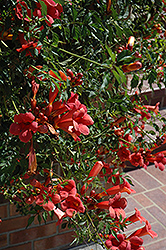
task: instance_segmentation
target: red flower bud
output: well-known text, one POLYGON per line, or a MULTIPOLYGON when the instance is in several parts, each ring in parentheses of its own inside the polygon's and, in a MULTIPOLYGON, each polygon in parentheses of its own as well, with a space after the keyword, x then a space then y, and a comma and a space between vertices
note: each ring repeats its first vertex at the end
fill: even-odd
POLYGON ((130 36, 128 40, 127 47, 129 50, 132 50, 135 40, 136 39, 132 36, 130 36))
POLYGON ((36 99, 31 99, 31 108, 33 111, 36 107, 36 103, 37 103, 36 99))
POLYGON ((135 62, 128 65, 123 65, 122 68, 123 72, 129 72, 137 70, 141 68, 142 68, 142 63, 138 61, 135 62))
POLYGON ((46 108, 45 115, 48 116, 51 114, 53 108, 52 104, 49 104, 46 108))
POLYGON ((67 69, 66 71, 67 75, 71 77, 71 78, 75 76, 74 75, 71 69, 67 69))
POLYGON ((85 185, 83 185, 80 191, 81 195, 84 195, 86 191, 86 189, 85 185))
POLYGON ((76 77, 79 79, 81 79, 83 77, 83 73, 77 73, 76 77))

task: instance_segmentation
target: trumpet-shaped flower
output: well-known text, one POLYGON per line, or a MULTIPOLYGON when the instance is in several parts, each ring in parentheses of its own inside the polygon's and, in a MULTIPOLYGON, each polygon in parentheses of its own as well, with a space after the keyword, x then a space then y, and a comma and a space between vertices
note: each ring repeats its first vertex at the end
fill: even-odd
POLYGON ((143 241, 142 239, 137 236, 134 236, 129 239, 128 240, 124 234, 118 234, 116 238, 113 236, 111 234, 105 242, 105 246, 106 245, 108 249, 115 250, 144 250, 144 247, 142 247, 143 241))
POLYGON ((146 220, 143 216, 142 217, 140 212, 136 207, 135 209, 135 214, 132 215, 127 218, 126 221, 131 221, 133 223, 139 221, 142 223, 142 221, 146 222, 146 220))
POLYGON ((12 40, 13 38, 13 34, 12 34, 8 31, 4 31, 4 30, 0 32, 0 40, 7 41, 8 40, 12 40))
POLYGON ((38 123, 33 120, 35 120, 35 116, 30 112, 24 114, 22 113, 18 114, 20 115, 15 115, 14 118, 14 123, 11 124, 9 130, 11 134, 15 135, 19 135, 19 139, 23 142, 27 143, 32 137, 33 133, 36 133, 38 130, 38 123))
POLYGON ((109 199, 109 201, 103 201, 95 205, 97 208, 102 209, 108 209, 110 214, 110 217, 114 218, 118 218, 119 219, 121 214, 123 220, 125 218, 125 214, 124 209, 127 205, 127 201, 126 198, 121 198, 121 193, 119 193, 115 195, 115 197, 109 199))
POLYGON ((127 194, 135 193, 135 190, 131 189, 129 184, 127 184, 127 182, 122 183, 124 184, 114 186, 102 192, 95 195, 95 199, 99 199, 106 196, 113 195, 114 195, 120 192, 120 193, 125 192, 129 193, 127 194))
POLYGON ((160 113, 159 112, 159 108, 160 102, 157 102, 155 106, 147 105, 142 106, 144 107, 150 111, 152 111, 156 114, 160 113))
MULTIPOLYGON (((89 174, 87 179, 89 179, 91 177, 96 177, 100 172, 104 165, 101 161, 97 161, 92 168, 89 174)), ((88 185, 91 181, 92 183, 92 180, 95 178, 92 179, 87 181, 88 185)))
MULTIPOLYGON (((46 20, 45 20, 48 25, 48 26, 52 27, 51 26, 54 21, 54 19, 60 19, 60 16, 63 10, 62 4, 61 6, 59 3, 56 3, 52 0, 42 0, 45 4, 47 7, 47 11, 46 20)), ((38 17, 39 19, 43 17, 42 14, 42 8, 40 3, 38 3, 36 4, 37 8, 34 10, 33 15, 38 17)))
POLYGON ((136 153, 131 154, 130 159, 131 164, 135 166, 140 166, 138 165, 143 166, 144 165, 144 161, 142 156, 141 153, 138 152, 136 153))
POLYGON ((80 198, 73 195, 69 195, 62 203, 61 201, 61 207, 64 212, 65 210, 66 215, 70 217, 74 216, 73 215, 73 213, 75 213, 79 212, 84 213, 85 211, 85 207, 84 207, 80 198))
POLYGON ((31 18, 31 10, 32 9, 28 8, 27 4, 23 1, 19 0, 17 0, 17 4, 15 10, 14 8, 15 12, 15 13, 18 18, 22 20, 23 18, 24 20, 29 22, 31 18), (24 17, 22 9, 25 8, 27 13, 26 14, 24 17))
POLYGON ((58 184, 57 189, 57 190, 60 195, 61 196, 65 198, 67 198, 69 194, 70 195, 76 195, 77 191, 76 189, 76 185, 74 180, 67 180, 65 181, 61 182, 63 183, 58 184))
POLYGON ((31 56, 32 58, 32 54, 31 52, 35 49, 39 50, 38 51, 39 54, 42 46, 38 46, 38 42, 30 41, 28 42, 24 42, 26 43, 22 44, 21 48, 15 49, 19 52, 21 52, 25 50, 26 52, 26 56, 31 56))
POLYGON ((118 153, 117 154, 121 161, 125 161, 130 160, 130 156, 131 154, 129 150, 124 146, 122 146, 118 151, 118 153))
POLYGON ((81 104, 78 100, 78 95, 73 93, 71 93, 71 96, 67 102, 67 106, 68 106, 70 110, 61 116, 55 118, 54 121, 54 126, 55 128, 59 128, 70 134, 74 139, 76 141, 81 139, 78 137, 81 133, 85 135, 88 135, 89 133, 89 129, 87 126, 87 125, 91 125, 94 123, 92 119, 87 113, 87 109, 85 105, 81 104))
POLYGON ((128 40, 128 42, 126 47, 130 50, 132 51, 135 40, 135 37, 134 36, 130 36, 128 40))
POLYGON ((135 236, 141 237, 148 234, 149 235, 153 238, 158 236, 157 233, 151 230, 151 225, 146 219, 146 225, 143 227, 139 229, 134 232, 128 237, 127 238, 127 239, 131 239, 134 235, 135 236))
POLYGON ((163 153, 160 153, 156 155, 154 159, 154 162, 156 169, 157 167, 162 171, 165 169, 166 159, 163 153))

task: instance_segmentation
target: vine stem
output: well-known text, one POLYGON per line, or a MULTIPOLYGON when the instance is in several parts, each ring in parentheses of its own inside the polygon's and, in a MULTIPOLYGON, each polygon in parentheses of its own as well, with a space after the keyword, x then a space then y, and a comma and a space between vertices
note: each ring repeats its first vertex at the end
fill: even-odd
MULTIPOLYGON (((108 69, 112 68, 110 66, 99 63, 93 60, 87 58, 83 56, 81 56, 72 52, 66 50, 62 48, 58 48, 59 50, 65 53, 78 58, 82 59, 86 61, 88 61, 97 65, 101 67, 103 67, 108 69)), ((50 42, 48 42, 44 40, 44 43, 48 44, 53 47, 56 48, 58 47, 54 45, 49 43, 50 42)))
POLYGON ((20 113, 16 106, 16 105, 13 99, 11 97, 11 100, 15 109, 18 114, 20 113))
POLYGON ((102 67, 109 69, 110 69, 110 66, 101 64, 97 62, 87 58, 83 56, 78 55, 74 53, 64 50, 66 49, 59 48, 59 50, 66 53, 79 58, 90 62, 102 67))
POLYGON ((86 210, 86 214, 92 226, 97 234, 97 236, 102 243, 105 248, 108 249, 105 244, 103 240, 100 236, 97 230, 95 225, 94 225, 93 221, 87 211, 86 210))
MULTIPOLYGON (((145 136, 146 136, 151 140, 152 140, 154 144, 156 141, 148 135, 148 133, 142 129, 140 125, 137 125, 137 126, 141 131, 144 135, 145 136)), ((128 117, 128 119, 132 122, 134 121, 128 117)))
MULTIPOLYGON (((105 64, 102 64, 90 59, 83 56, 81 56, 72 52, 66 50, 62 48, 58 48, 59 50, 65 53, 78 58, 92 63, 104 68, 110 69, 112 67, 111 63, 109 66, 105 64)), ((58 47, 50 43, 45 40, 43 40, 44 43, 50 45, 52 47, 56 48, 58 47)), ((38 39, 40 38, 37 36, 33 36, 38 39)), ((28 33, 26 32, 24 31, 24 33, 28 33)))
MULTIPOLYGON (((82 231, 82 229, 80 225, 79 226, 79 222, 78 224, 72 217, 71 220, 77 227, 78 225, 79 230, 82 231)), ((86 245, 87 245, 87 242, 84 236, 83 239, 83 240, 86 245)))

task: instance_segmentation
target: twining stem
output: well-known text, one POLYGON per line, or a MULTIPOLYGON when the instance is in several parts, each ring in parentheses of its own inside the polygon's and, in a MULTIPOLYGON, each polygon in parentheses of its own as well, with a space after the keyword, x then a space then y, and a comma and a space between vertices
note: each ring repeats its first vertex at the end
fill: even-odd
MULTIPOLYGON (((148 135, 149 134, 140 127, 142 126, 137 125, 137 126, 145 136, 146 136, 155 143, 156 143, 156 141, 148 135)), ((128 119, 132 122, 133 122, 131 118, 130 120, 129 116, 128 119)))
MULTIPOLYGON (((58 48, 59 50, 67 54, 71 54, 70 55, 84 60, 95 64, 101 67, 103 67, 109 69, 110 69, 110 66, 96 62, 96 61, 90 59, 83 56, 81 56, 72 52, 66 50, 62 48, 58 48)), ((44 40, 43 39, 44 43, 45 43, 55 48, 56 48, 58 47, 54 45, 49 43, 50 42, 48 42, 44 40)))
POLYGON ((18 114, 20 113, 16 106, 16 105, 13 99, 11 97, 11 100, 15 109, 18 114))
MULTIPOLYGON (((77 221, 75 219, 71 218, 71 220, 73 223, 74 224, 79 228, 79 229, 81 233, 82 229, 80 225, 79 226, 79 222, 78 224, 77 221)), ((83 240, 85 244, 87 244, 86 239, 84 236, 83 240)))
POLYGON ((95 64, 101 67, 103 67, 109 69, 110 69, 110 66, 102 64, 87 58, 83 56, 78 55, 74 53, 64 50, 66 49, 59 48, 59 50, 66 53, 79 58, 90 62, 95 64))
POLYGON ((105 244, 103 240, 98 233, 98 232, 95 225, 94 225, 93 221, 87 211, 86 210, 86 214, 89 220, 97 235, 97 236, 102 243, 105 248, 108 249, 105 244))
MULTIPOLYGON (((104 68, 110 69, 112 65, 110 65, 102 64, 90 59, 83 56, 81 56, 72 52, 66 50, 62 48, 58 48, 59 50, 67 54, 71 54, 69 55, 76 57, 80 59, 82 59, 86 61, 90 62, 104 68)), ((57 49, 57 46, 54 45, 50 43, 45 40, 43 40, 44 43, 48 45, 57 49)), ((39 39, 39 37, 37 36, 33 36, 37 39, 39 39)), ((24 33, 28 33, 26 32, 24 31, 24 33)))
POLYGON ((63 166, 61 162, 59 161, 60 166, 64 176, 66 179, 66 174, 63 168, 63 166))

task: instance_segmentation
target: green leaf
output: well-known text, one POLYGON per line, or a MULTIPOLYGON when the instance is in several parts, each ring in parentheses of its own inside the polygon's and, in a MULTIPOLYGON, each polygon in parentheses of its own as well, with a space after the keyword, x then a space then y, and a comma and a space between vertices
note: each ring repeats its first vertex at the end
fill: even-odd
POLYGON ((123 82, 126 83, 126 77, 124 73, 123 72, 119 67, 115 66, 115 67, 119 74, 122 79, 123 82))
POLYGON ((108 74, 104 77, 103 82, 99 90, 99 92, 100 94, 102 90, 103 91, 106 87, 107 88, 110 81, 110 79, 109 74, 108 74))
POLYGON ((61 226, 62 229, 65 229, 67 225, 67 223, 63 223, 61 226))
POLYGON ((54 0, 55 3, 58 3, 62 5, 64 4, 64 0, 54 0))
POLYGON ((80 28, 77 26, 74 27, 73 25, 73 38, 77 40, 78 40, 78 39, 80 35, 80 28))
POLYGON ((58 46, 59 38, 58 34, 55 33, 54 32, 52 37, 53 39, 53 44, 54 46, 58 46))
POLYGON ((112 70, 112 72, 114 75, 118 83, 121 84, 123 81, 120 75, 114 70, 112 70))
POLYGON ((39 0, 40 4, 41 4, 42 12, 42 16, 46 16, 47 14, 47 7, 45 3, 41 0, 39 0))
POLYGON ((28 224, 27 224, 26 228, 28 228, 30 224, 31 225, 33 223, 35 216, 31 216, 28 220, 28 224))
POLYGON ((119 241, 117 237, 117 235, 115 231, 111 230, 112 236, 113 236, 119 241))
POLYGON ((131 88, 134 88, 138 86, 139 80, 139 78, 135 73, 131 81, 131 88))
POLYGON ((116 56, 117 55, 113 53, 111 49, 107 44, 106 46, 105 46, 113 62, 115 62, 116 56))
POLYGON ((73 21, 75 21, 77 17, 77 11, 74 7, 72 10, 73 16, 73 21))
POLYGON ((118 54, 117 58, 117 62, 123 61, 124 60, 129 57, 131 57, 132 52, 129 50, 123 50, 122 52, 118 54))
POLYGON ((117 183, 116 182, 116 177, 114 176, 113 175, 112 180, 113 184, 117 183))
POLYGON ((152 69, 149 75, 148 80, 149 85, 152 87, 152 82, 153 84, 156 79, 157 77, 157 72, 153 69, 152 69))
POLYGON ((164 67, 163 69, 165 81, 166 81, 166 68, 164 67))
POLYGON ((39 40, 42 42, 46 35, 47 29, 44 27, 43 31, 42 29, 41 32, 39 34, 39 40))
POLYGON ((45 222, 47 221, 47 219, 48 215, 46 211, 44 212, 43 212, 42 216, 45 222))
POLYGON ((41 217, 38 213, 38 221, 40 225, 41 223, 41 217))
POLYGON ((123 30, 118 24, 116 20, 114 23, 116 30, 117 35, 122 38, 123 32, 123 30))

